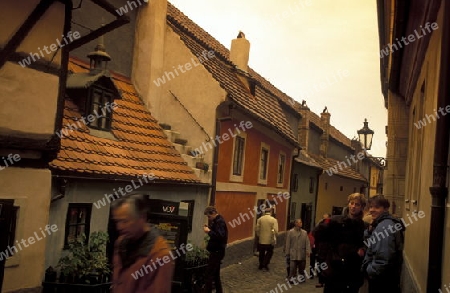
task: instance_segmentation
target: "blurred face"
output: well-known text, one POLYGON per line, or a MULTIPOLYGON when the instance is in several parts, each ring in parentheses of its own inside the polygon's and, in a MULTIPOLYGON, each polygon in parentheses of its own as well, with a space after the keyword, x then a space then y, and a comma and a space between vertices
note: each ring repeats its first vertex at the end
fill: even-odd
POLYGON ((362 208, 361 203, 359 199, 353 199, 355 200, 350 200, 348 204, 349 214, 352 217, 356 216, 362 212, 362 208))
POLYGON ((128 203, 124 203, 124 204, 112 211, 113 219, 116 223, 116 227, 120 235, 126 238, 135 239, 139 238, 143 233, 146 222, 143 217, 136 217, 133 212, 133 207, 128 203))
POLYGON ((302 221, 300 220, 295 222, 295 226, 298 228, 302 228, 302 221))
POLYGON ((208 219, 208 221, 212 221, 217 215, 216 213, 212 214, 208 214, 206 215, 208 219))
POLYGON ((388 210, 383 207, 372 204, 369 208, 370 215, 372 216, 373 220, 377 219, 380 215, 388 210))

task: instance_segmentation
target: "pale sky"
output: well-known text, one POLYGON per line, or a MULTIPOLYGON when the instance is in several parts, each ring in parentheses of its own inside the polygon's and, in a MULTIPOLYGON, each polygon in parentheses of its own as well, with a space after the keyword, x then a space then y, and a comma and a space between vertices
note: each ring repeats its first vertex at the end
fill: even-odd
POLYGON ((368 119, 370 128, 375 131, 371 155, 386 157, 386 143, 385 126, 388 121, 380 84, 379 54, 376 0, 230 0, 226 1, 212 0, 168 0, 229 49, 232 40, 242 30, 251 44, 249 65, 278 88, 299 102, 304 99, 311 110, 318 114, 327 106, 331 116, 331 124, 351 139, 363 125, 364 118, 368 119))

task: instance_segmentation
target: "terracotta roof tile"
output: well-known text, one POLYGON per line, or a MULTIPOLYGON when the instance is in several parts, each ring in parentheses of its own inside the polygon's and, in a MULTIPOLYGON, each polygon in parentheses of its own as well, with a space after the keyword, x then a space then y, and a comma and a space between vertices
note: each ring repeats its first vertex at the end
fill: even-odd
MULTIPOLYGON (((65 99, 65 105, 63 123, 63 130, 67 131, 61 139, 61 148, 56 159, 49 164, 54 171, 63 171, 95 176, 91 174, 106 175, 112 178, 126 178, 139 176, 152 173, 157 177, 156 181, 162 181, 199 184, 200 181, 191 169, 167 139, 162 129, 148 111, 129 80, 122 76, 113 74, 113 82, 120 91, 122 99, 114 100, 119 105, 113 112, 112 128, 111 132, 116 140, 97 137, 90 133, 90 129, 81 122, 77 122, 82 116, 77 107, 69 98, 65 99), (76 126, 73 130, 67 127, 69 123, 76 126)), ((69 64, 69 71, 79 73, 87 71, 87 64, 71 57, 69 64)))
POLYGON ((198 55, 205 51, 213 50, 216 56, 203 63, 203 65, 219 83, 222 88, 226 90, 233 101, 259 120, 275 129, 279 134, 286 138, 295 145, 298 145, 297 141, 281 107, 280 101, 287 99, 285 94, 271 86, 272 91, 265 87, 270 83, 250 69, 250 78, 260 81, 260 86, 257 86, 255 97, 252 96, 250 92, 241 81, 238 76, 240 74, 229 58, 229 50, 209 34, 191 20, 169 2, 168 6, 167 21, 170 27, 179 35, 181 39, 194 55, 198 55))
POLYGON ((316 162, 305 150, 300 150, 299 156, 296 159, 295 157, 295 161, 296 161, 305 165, 306 165, 320 169, 323 169, 321 165, 316 162))
POLYGON ((348 166, 345 168, 341 166, 338 165, 340 161, 330 158, 326 158, 313 154, 309 154, 314 160, 316 162, 322 167, 324 171, 333 169, 337 171, 333 176, 339 176, 360 181, 367 182, 367 179, 361 174, 351 167, 354 167, 352 166, 348 166))

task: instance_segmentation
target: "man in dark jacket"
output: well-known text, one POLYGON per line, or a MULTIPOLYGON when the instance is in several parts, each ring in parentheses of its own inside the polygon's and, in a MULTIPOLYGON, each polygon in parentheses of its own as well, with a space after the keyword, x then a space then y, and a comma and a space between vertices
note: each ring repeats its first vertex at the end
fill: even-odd
POLYGON ((363 214, 362 212, 366 204, 365 196, 359 193, 355 193, 348 196, 348 208, 345 215, 333 216, 328 223, 323 223, 316 227, 314 233, 319 259, 324 259, 328 268, 322 271, 325 284, 323 293, 357 293, 363 282, 363 277, 360 270, 364 253, 364 245, 363 241, 365 225, 362 219, 363 214))
POLYGON ((369 281, 369 293, 375 293, 379 292, 390 293, 400 293, 400 276, 403 259, 402 255, 404 240, 404 235, 405 227, 401 220, 397 219, 390 215, 388 210, 390 205, 389 201, 382 195, 377 195, 369 199, 369 210, 373 220, 372 224, 366 232, 366 238, 365 243, 367 247, 367 252, 362 265, 363 271, 367 274, 369 281))
POLYGON ((207 270, 206 283, 205 289, 207 293, 212 292, 212 284, 214 280, 216 291, 218 293, 223 293, 220 276, 220 268, 221 262, 225 255, 225 250, 228 238, 228 232, 225 220, 221 215, 219 215, 215 207, 209 206, 205 209, 204 214, 208 217, 209 225, 205 225, 204 232, 208 234, 210 238, 206 249, 210 252, 207 270))

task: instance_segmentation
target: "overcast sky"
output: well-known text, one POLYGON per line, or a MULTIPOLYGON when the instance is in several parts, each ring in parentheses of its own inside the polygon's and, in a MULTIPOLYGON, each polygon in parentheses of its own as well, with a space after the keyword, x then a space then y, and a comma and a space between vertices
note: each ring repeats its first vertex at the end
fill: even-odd
POLYGON ((230 0, 226 1, 210 0, 168 0, 185 14, 228 48, 241 29, 251 44, 249 65, 278 88, 299 102, 305 99, 310 109, 319 115, 326 105, 331 115, 331 124, 351 139, 363 125, 364 118, 368 119, 370 128, 375 131, 371 155, 385 157, 386 151, 385 144, 386 140, 385 129, 387 122, 387 115, 380 85, 379 53, 376 0, 230 0))

